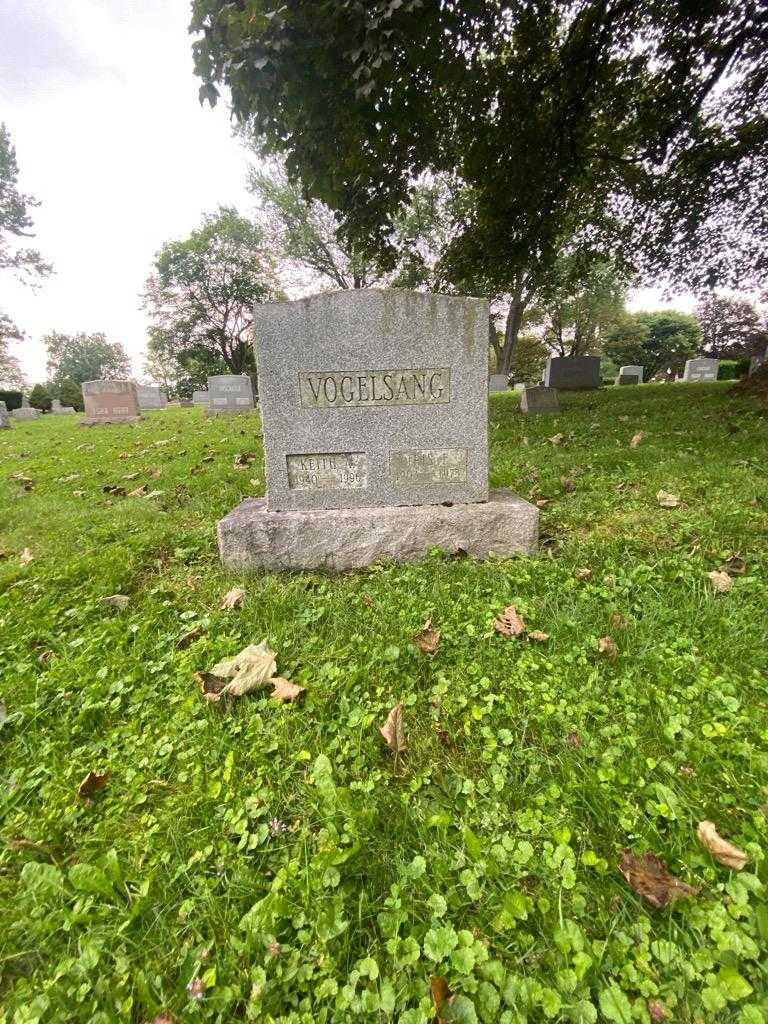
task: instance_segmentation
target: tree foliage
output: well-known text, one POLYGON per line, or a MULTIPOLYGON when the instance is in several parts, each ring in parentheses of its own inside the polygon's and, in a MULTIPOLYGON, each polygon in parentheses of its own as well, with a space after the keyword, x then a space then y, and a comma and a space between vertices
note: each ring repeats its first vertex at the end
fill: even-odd
POLYGON ((89 334, 82 332, 71 335, 53 331, 42 338, 47 352, 47 370, 50 382, 54 390, 62 389, 69 382, 79 387, 84 381, 102 379, 122 379, 130 376, 130 361, 121 343, 108 341, 104 333, 100 332, 89 334))
POLYGON ((0 270, 9 269, 28 275, 43 275, 50 273, 51 267, 45 263, 38 251, 22 244, 20 240, 31 237, 32 219, 31 210, 40 204, 30 195, 20 191, 18 184, 18 166, 16 153, 5 125, 0 122, 0 270))
POLYGON ((32 407, 42 411, 50 411, 52 404, 52 396, 49 388, 45 385, 37 382, 32 389, 29 396, 29 402, 32 407))
POLYGON ((7 314, 0 312, 0 388, 10 389, 23 388, 26 382, 18 358, 11 352, 11 344, 22 339, 22 333, 7 314))
POLYGON ((683 369, 685 361, 693 356, 699 350, 702 340, 702 329, 695 317, 671 309, 653 312, 642 312, 622 316, 608 333, 604 346, 604 353, 618 365, 643 365, 645 381, 660 373, 679 374, 683 369))
POLYGON ((707 355, 716 358, 729 358, 736 359, 763 353, 768 345, 768 322, 755 305, 747 300, 710 293, 699 301, 695 311, 696 317, 701 326, 703 335, 702 348, 707 355))
POLYGON ((182 377, 193 362, 210 370, 237 374, 254 371, 251 337, 254 304, 279 300, 284 297, 275 276, 274 260, 265 247, 262 229, 241 216, 234 209, 222 207, 215 215, 206 217, 202 226, 185 239, 166 243, 157 255, 144 297, 151 320, 148 348, 151 359, 161 359, 176 366, 182 377))
POLYGON ((338 211, 345 236, 382 258, 393 259, 391 236, 397 212, 407 205, 414 181, 425 173, 456 175, 471 199, 444 260, 454 280, 482 275, 498 291, 512 292, 530 267, 552 267, 565 239, 577 239, 583 250, 612 251, 648 275, 673 275, 676 283, 694 288, 763 277, 768 267, 768 211, 762 193, 768 170, 768 6, 755 2, 657 0, 401 0, 194 0, 191 26, 201 98, 215 103, 220 84, 229 88, 234 114, 271 152, 283 155, 291 180, 300 180, 307 195, 338 211))

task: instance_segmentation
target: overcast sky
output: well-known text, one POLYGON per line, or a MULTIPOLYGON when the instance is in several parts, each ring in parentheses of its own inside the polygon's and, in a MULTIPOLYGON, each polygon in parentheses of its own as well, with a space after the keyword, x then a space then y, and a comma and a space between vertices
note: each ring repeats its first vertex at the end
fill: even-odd
MULTIPOLYGON (((43 203, 35 213, 36 245, 56 270, 37 293, 14 283, 6 273, 0 283, 0 305, 29 336, 16 351, 31 382, 45 379, 45 353, 39 338, 47 332, 104 331, 110 339, 122 342, 133 360, 134 372, 141 377, 147 324, 139 296, 157 250, 166 240, 183 237, 220 204, 232 204, 248 213, 253 206, 244 188, 247 155, 232 137, 228 110, 199 105, 188 34, 189 0, 8 0, 0 5, 0 121, 5 121, 17 150, 21 190, 33 193, 43 203)), ((633 298, 633 308, 660 305, 658 293, 645 292, 633 298)), ((677 299, 676 308, 690 309, 693 299, 677 299)))

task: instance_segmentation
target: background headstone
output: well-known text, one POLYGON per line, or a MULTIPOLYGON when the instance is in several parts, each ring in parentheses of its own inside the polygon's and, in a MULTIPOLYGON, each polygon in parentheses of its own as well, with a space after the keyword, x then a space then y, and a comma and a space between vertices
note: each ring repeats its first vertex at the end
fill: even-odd
POLYGON ((543 382, 544 386, 565 390, 592 389, 598 389, 601 383, 600 372, 600 358, 596 356, 582 356, 578 357, 550 357, 547 361, 543 382))
POLYGON ((560 408, 558 392, 556 388, 540 385, 532 387, 527 387, 521 392, 521 412, 529 414, 560 413, 560 408))
POLYGON ((248 375, 218 375, 208 377, 208 402, 206 412, 208 416, 228 415, 252 412, 255 406, 252 381, 248 375))
POLYGON ((490 393, 500 392, 508 391, 508 380, 506 374, 490 374, 488 381, 488 389, 490 393))
POLYGON ((37 420, 41 415, 40 411, 31 406, 27 395, 22 395, 21 403, 21 407, 15 409, 11 411, 12 418, 18 420, 37 420))
POLYGON ((11 425, 10 415, 8 413, 5 401, 0 400, 0 429, 10 429, 11 425))
POLYGON ((55 415, 73 415, 76 411, 73 407, 63 406, 62 405, 59 399, 52 399, 51 413, 55 415))
POLYGON ((644 367, 639 365, 628 365, 619 367, 619 373, 617 379, 617 383, 632 384, 639 384, 643 383, 644 375, 644 367), (624 381, 620 380, 624 377, 630 378, 624 381), (631 379, 636 377, 637 380, 631 379))
POLYGON ((178 403, 179 407, 184 408, 189 408, 193 407, 194 403, 193 403, 192 399, 180 399, 178 403))
POLYGON ((257 306, 255 317, 269 508, 282 510, 483 501, 488 497, 487 372, 478 355, 487 348, 487 304, 486 300, 367 289, 352 293, 339 292, 294 302, 257 306), (285 337, 300 339, 300 344, 285 345, 285 337))
POLYGON ((167 397, 159 386, 147 385, 137 385, 137 395, 140 411, 151 411, 160 410, 166 407, 167 403, 167 397))
POLYGON ((702 381, 713 381, 717 380, 719 365, 719 359, 706 358, 700 357, 686 361, 682 379, 687 382, 702 381))
POLYGON ((113 423, 137 423, 141 418, 136 386, 134 382, 126 380, 97 380, 83 383, 81 387, 85 406, 85 418, 80 422, 85 426, 113 423))
POLYGON ((209 395, 208 391, 202 390, 195 390, 192 394, 192 403, 195 405, 208 406, 209 400, 209 395))

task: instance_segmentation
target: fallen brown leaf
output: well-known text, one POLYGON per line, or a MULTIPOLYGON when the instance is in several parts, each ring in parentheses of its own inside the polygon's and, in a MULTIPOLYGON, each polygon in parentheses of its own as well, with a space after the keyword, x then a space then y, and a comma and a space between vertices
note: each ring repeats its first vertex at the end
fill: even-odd
POLYGON ((159 479, 162 475, 162 470, 159 468, 154 468, 149 474, 150 479, 159 479))
POLYGON ((494 621, 494 629, 502 635, 516 637, 521 635, 525 630, 525 623, 522 617, 518 613, 514 605, 509 607, 497 615, 494 621))
POLYGON ((713 822, 705 820, 699 823, 697 830, 697 838, 718 862, 736 871, 741 871, 748 861, 748 854, 724 839, 719 835, 713 822))
POLYGON ((129 597, 125 595, 115 594, 102 598, 101 603, 109 607, 114 607, 120 610, 124 610, 128 605, 130 601, 129 597))
POLYGON ((115 485, 105 485, 102 489, 103 493, 110 494, 108 495, 125 497, 128 493, 125 487, 115 485))
POLYGON ((138 487, 127 494, 128 497, 145 497, 148 492, 148 488, 146 484, 143 484, 138 487))
POLYGON ((441 976, 432 976, 430 980, 430 988, 435 1010, 437 1020, 437 1024, 444 1024, 444 1012, 451 1004, 453 1000, 452 994, 445 977, 441 976))
POLYGON ((733 581, 730 575, 726 572, 714 570, 708 574, 710 580, 713 588, 716 593, 723 594, 727 593, 733 588, 733 581))
POLYGON ((133 481, 139 477, 139 473, 140 472, 137 471, 124 475, 122 479, 126 481, 133 481))
POLYGON ((276 699, 289 702, 294 702, 303 696, 306 692, 306 688, 295 684, 284 678, 280 677, 276 677, 272 679, 274 688, 270 696, 276 699))
POLYGON ((680 502, 679 496, 663 490, 659 490, 656 496, 658 504, 664 508, 674 508, 679 506, 680 502))
POLYGON ((615 661, 618 656, 618 648, 612 637, 608 636, 603 636, 598 643, 598 649, 599 653, 611 661, 615 661))
POLYGON ((541 509, 545 508, 550 502, 550 499, 538 499, 535 503, 538 508, 541 509))
POLYGON ((731 576, 739 576, 745 574, 747 568, 745 560, 737 555, 733 555, 727 560, 721 568, 731 576))
POLYGON ((74 497, 79 497, 77 498, 84 496, 86 492, 83 490, 73 490, 73 492, 72 493, 74 497))
POLYGON ((199 672, 194 675, 200 685, 204 698, 210 702, 218 703, 224 698, 235 699, 255 690, 269 688, 276 671, 276 654, 268 647, 265 640, 258 645, 250 645, 233 658, 220 661, 208 672, 199 672))
POLYGON ((234 588, 227 593, 224 597, 221 606, 222 610, 237 608, 242 606, 245 598, 245 591, 240 588, 234 588))
POLYGON ((34 555, 29 547, 25 547, 22 552, 20 559, 20 563, 23 567, 29 564, 34 560, 34 555))
POLYGON ((403 703, 398 703, 390 712, 384 725, 379 727, 379 731, 385 740, 389 748, 396 754, 402 753, 407 750, 407 743, 404 730, 403 719, 403 703))
POLYGON ((161 497, 164 495, 164 491, 160 490, 153 490, 148 493, 142 496, 147 499, 151 499, 161 497))
POLYGON ((548 439, 552 445, 558 446, 562 444, 565 439, 565 434, 559 433, 548 439))
POLYGON ((104 788, 108 782, 109 772, 97 773, 91 770, 80 783, 77 790, 77 796, 81 799, 88 800, 98 791, 104 788))
POLYGON ((593 573, 592 569, 584 567, 576 570, 575 577, 580 580, 590 579, 592 577, 593 573))
POLYGON ((432 625, 431 620, 427 620, 422 629, 413 639, 414 644, 424 653, 430 655, 434 655, 438 648, 441 635, 440 631, 432 629, 432 625))
POLYGON ((630 448, 634 449, 638 448, 646 436, 644 431, 638 431, 631 439, 629 444, 630 448))
POLYGON ((545 642, 550 639, 550 635, 545 632, 538 630, 533 630, 527 634, 528 639, 537 642, 545 642))
POLYGON ((200 625, 196 626, 180 637, 176 644, 176 648, 179 650, 187 649, 192 643, 203 635, 204 631, 200 625))
POLYGON ((653 853, 646 853, 637 858, 631 851, 624 849, 619 866, 623 876, 634 891, 654 906, 661 909, 680 898, 696 895, 700 891, 670 874, 662 860, 653 853))

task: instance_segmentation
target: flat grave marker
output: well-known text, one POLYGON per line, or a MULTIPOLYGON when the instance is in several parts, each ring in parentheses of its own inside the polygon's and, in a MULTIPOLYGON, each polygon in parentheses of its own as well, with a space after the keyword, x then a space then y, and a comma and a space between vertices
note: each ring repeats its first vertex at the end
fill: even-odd
POLYGON ((83 383, 81 387, 85 406, 85 417, 80 423, 85 426, 139 422, 141 418, 136 385, 132 380, 96 380, 83 383))
POLYGON ((212 416, 242 414, 252 412, 255 407, 253 385, 250 377, 243 375, 217 375, 208 378, 208 400, 206 415, 212 416))
POLYGON ((532 387, 526 387, 521 393, 521 412, 534 415, 560 412, 559 396, 556 388, 540 385, 532 387))
POLYGON ((713 381, 717 380, 719 367, 719 360, 701 357, 692 359, 686 361, 682 380, 688 382, 707 381, 713 381))

